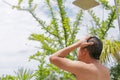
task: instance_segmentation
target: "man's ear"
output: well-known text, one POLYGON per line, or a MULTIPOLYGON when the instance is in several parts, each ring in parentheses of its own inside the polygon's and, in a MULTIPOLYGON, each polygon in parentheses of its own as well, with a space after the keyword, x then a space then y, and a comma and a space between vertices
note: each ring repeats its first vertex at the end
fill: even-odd
POLYGON ((88 52, 88 51, 85 47, 83 54, 84 56, 89 53, 88 52))

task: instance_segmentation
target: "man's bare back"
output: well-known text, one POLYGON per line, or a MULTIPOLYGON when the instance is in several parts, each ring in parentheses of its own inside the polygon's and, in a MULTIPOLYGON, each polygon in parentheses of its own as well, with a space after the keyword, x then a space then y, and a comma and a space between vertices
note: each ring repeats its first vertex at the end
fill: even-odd
POLYGON ((81 71, 81 69, 77 75, 76 73, 76 79, 79 80, 110 80, 109 70, 104 66, 98 63, 88 63, 90 64, 83 63, 84 69, 87 69, 85 71, 81 71))

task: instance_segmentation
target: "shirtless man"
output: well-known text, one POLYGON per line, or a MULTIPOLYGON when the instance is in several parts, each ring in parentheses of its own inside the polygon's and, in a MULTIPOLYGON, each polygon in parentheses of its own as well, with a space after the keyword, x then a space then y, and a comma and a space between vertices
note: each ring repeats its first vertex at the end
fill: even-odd
POLYGON ((88 36, 86 37, 80 41, 77 42, 65 48, 58 51, 52 55, 51 54, 50 61, 50 62, 57 66, 58 67, 69 72, 73 73, 76 77, 77 80, 110 80, 109 70, 104 66, 99 63, 99 60, 101 53, 103 45, 101 41, 96 37, 88 36), (79 48, 77 56, 78 57, 78 61, 73 61, 67 58, 65 58, 69 53, 75 49, 78 48, 79 48))

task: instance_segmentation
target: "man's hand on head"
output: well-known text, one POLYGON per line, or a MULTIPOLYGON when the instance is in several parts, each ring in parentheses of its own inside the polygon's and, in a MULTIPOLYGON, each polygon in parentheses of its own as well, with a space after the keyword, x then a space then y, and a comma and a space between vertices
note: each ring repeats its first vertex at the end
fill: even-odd
POLYGON ((80 41, 80 46, 81 48, 85 48, 85 47, 95 44, 92 42, 87 42, 89 39, 93 37, 94 36, 88 36, 86 37, 81 40, 80 41))

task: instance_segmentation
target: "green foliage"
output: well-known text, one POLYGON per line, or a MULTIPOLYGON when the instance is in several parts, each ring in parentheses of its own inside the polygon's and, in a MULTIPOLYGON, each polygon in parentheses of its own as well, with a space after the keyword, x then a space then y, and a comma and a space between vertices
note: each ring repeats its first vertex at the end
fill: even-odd
POLYGON ((1 78, 0 76, 0 80, 15 80, 17 79, 13 76, 9 75, 4 76, 4 74, 1 78))
POLYGON ((15 74, 15 76, 8 75, 4 76, 4 75, 0 77, 0 80, 33 80, 34 78, 34 72, 32 70, 28 69, 21 68, 19 69, 17 70, 19 71, 15 71, 16 76, 15 74))
POLYGON ((34 75, 33 71, 32 71, 29 69, 20 68, 20 70, 19 68, 17 72, 15 72, 16 76, 16 79, 14 80, 32 80, 32 79, 34 75))
POLYGON ((102 5, 106 8, 104 9, 108 10, 113 6, 109 5, 109 0, 98 0, 101 1, 99 2, 103 4, 102 5))
POLYGON ((90 34, 94 35, 98 37, 103 40, 103 44, 104 44, 102 53, 101 58, 101 62, 107 63, 105 62, 110 61, 109 59, 110 53, 114 59, 115 58, 118 62, 120 58, 118 55, 118 54, 120 50, 120 42, 118 41, 105 39, 109 36, 108 32, 111 28, 115 28, 115 26, 113 24, 117 17, 116 15, 116 11, 115 6, 110 6, 108 0, 100 0, 100 1, 105 9, 105 10, 109 11, 107 18, 105 20, 100 18, 101 17, 96 16, 96 13, 92 10, 90 10, 88 11, 91 16, 93 20, 94 24, 90 29, 90 34))
MULTIPOLYGON (((52 54, 56 51, 70 45, 75 42, 75 38, 77 33, 78 33, 79 28, 78 26, 82 16, 82 11, 81 11, 77 14, 76 19, 73 23, 73 26, 70 22, 70 19, 66 14, 65 8, 63 4, 63 0, 58 0, 56 1, 58 5, 57 5, 59 12, 60 19, 57 19, 58 14, 57 16, 55 13, 55 11, 53 7, 50 2, 52 1, 48 0, 45 0, 47 6, 50 12, 51 16, 51 21, 49 25, 46 25, 46 22, 43 21, 34 14, 34 12, 29 11, 40 25, 41 25, 41 30, 42 28, 44 32, 45 31, 46 34, 31 34, 30 38, 29 39, 33 40, 38 41, 42 44, 41 49, 40 51, 39 51, 35 54, 30 57, 30 59, 32 59, 36 60, 40 62, 40 65, 38 67, 38 71, 36 71, 36 79, 39 80, 39 79, 42 80, 49 80, 50 76, 51 77, 54 79, 58 79, 58 78, 62 80, 68 80, 66 79, 72 80, 75 78, 69 73, 63 72, 65 71, 60 70, 56 67, 54 65, 50 65, 46 60, 46 56, 48 56, 52 54), (60 74, 61 74, 61 76, 57 76, 60 74), (44 74, 43 72, 44 70, 44 74)), ((69 56, 68 56, 69 58, 74 59, 73 57, 69 56)), ((76 56, 76 54, 73 55, 76 56)), ((52 80, 51 78, 50 80, 52 80)))
POLYGON ((111 80, 120 80, 120 63, 117 63, 117 64, 112 67, 111 67, 110 71, 111 73, 110 74, 111 76, 111 80))
POLYGON ((118 8, 120 5, 120 0, 116 0, 116 3, 118 4, 118 8))
POLYGON ((110 11, 109 15, 108 15, 106 20, 99 21, 102 20, 100 18, 96 16, 95 12, 92 10, 89 11, 89 13, 93 19, 93 20, 95 23, 95 27, 91 27, 90 32, 92 34, 97 36, 101 39, 102 39, 106 38, 107 34, 107 33, 110 29, 115 27, 113 24, 114 20, 117 18, 116 15, 116 11, 115 6, 111 6, 109 5, 107 0, 100 0, 104 7, 109 11, 110 11))
MULTIPOLYGON (((82 19, 81 20, 83 12, 84 13, 81 9, 77 15, 76 16, 75 21, 70 21, 70 17, 68 16, 64 6, 65 0, 55 0, 53 1, 57 4, 56 5, 52 5, 51 0, 42 0, 44 1, 46 5, 45 7, 47 7, 51 17, 51 19, 50 23, 42 20, 40 17, 42 16, 40 14, 38 17, 36 12, 35 12, 38 7, 38 4, 32 3, 35 1, 33 0, 28 0, 28 6, 26 7, 21 6, 21 5, 24 0, 18 0, 18 5, 13 5, 12 7, 17 9, 29 12, 40 26, 41 29, 43 30, 44 34, 42 33, 40 34, 34 33, 28 38, 31 40, 37 41, 41 43, 41 45, 40 50, 35 53, 34 55, 30 56, 30 60, 35 60, 39 62, 38 69, 37 71, 36 69, 34 76, 36 80, 75 80, 75 77, 71 74, 59 69, 53 65, 49 63, 48 58, 49 56, 58 50, 68 46, 72 44, 77 41, 76 39, 76 35, 77 35, 80 28, 79 26, 82 19), (53 7, 55 7, 59 10, 57 10, 53 7)), ((92 34, 99 37, 101 39, 102 39, 105 45, 104 46, 103 53, 101 56, 101 61, 104 62, 109 59, 109 56, 110 54, 118 60, 119 60, 118 53, 120 50, 120 42, 118 41, 112 40, 114 41, 108 40, 106 38, 109 34, 107 33, 110 29, 115 27, 113 24, 113 23, 116 18, 115 10, 115 6, 110 6, 108 0, 99 0, 99 2, 105 7, 102 9, 109 11, 108 15, 106 20, 99 18, 93 10, 90 10, 88 11, 91 16, 92 17, 95 24, 95 28, 93 25, 90 29, 90 34, 92 34)), ((31 76, 31 74, 28 74, 26 70, 19 70, 18 74, 17 72, 18 77, 22 79, 23 80, 29 78, 30 78, 29 75, 31 76), (28 75, 27 77, 26 74, 28 75)), ((76 54, 76 50, 72 52, 74 54, 70 54, 68 57, 68 58, 73 59, 75 59, 76 54)))
POLYGON ((120 42, 115 40, 108 40, 104 39, 103 42, 104 43, 103 48, 104 48, 102 52, 101 58, 101 62, 107 63, 106 62, 106 61, 110 61, 109 56, 110 58, 110 53, 112 57, 118 61, 116 62, 120 62, 120 58, 119 54, 120 48, 120 42), (109 54, 108 55, 108 53, 109 53, 109 54), (105 60, 106 59, 108 60, 105 60))
POLYGON ((29 7, 33 6, 32 5, 33 0, 28 0, 29 7))
POLYGON ((23 1, 24 0, 18 0, 18 5, 20 5, 23 1))

